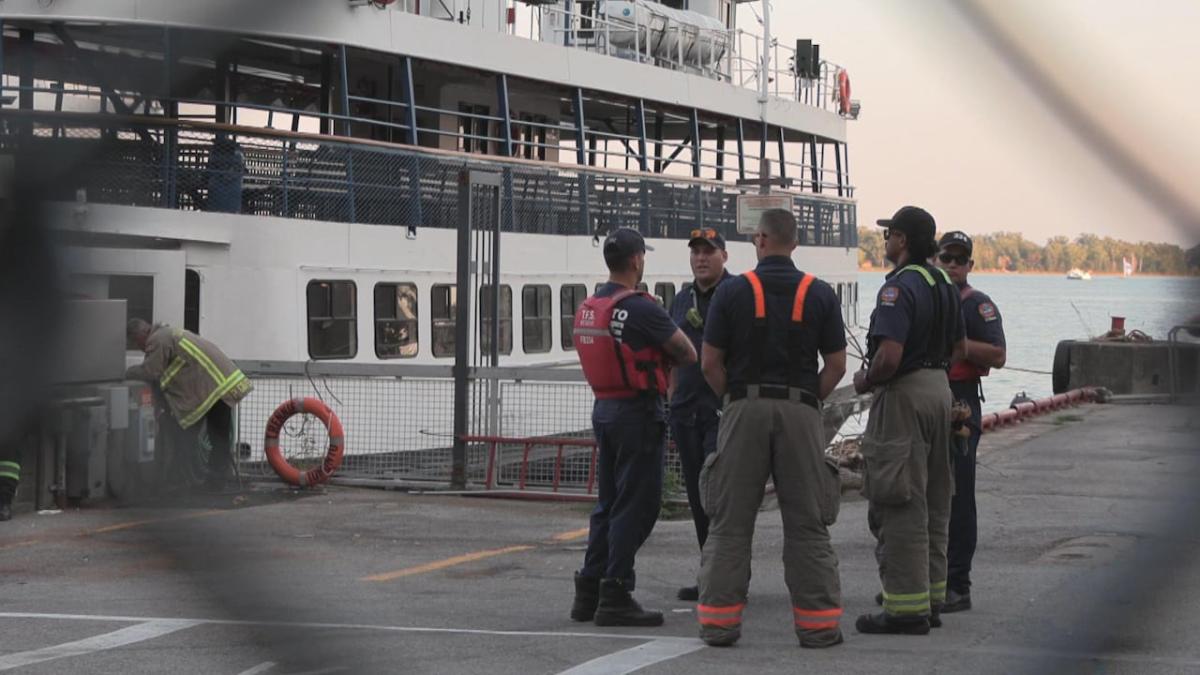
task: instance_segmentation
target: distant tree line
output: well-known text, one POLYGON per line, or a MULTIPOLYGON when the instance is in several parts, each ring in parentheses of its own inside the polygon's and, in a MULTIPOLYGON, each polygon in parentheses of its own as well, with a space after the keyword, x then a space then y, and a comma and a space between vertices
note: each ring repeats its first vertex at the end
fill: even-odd
MULTIPOLYGON (((1073 240, 1063 236, 1051 238, 1044 247, 1025 239, 1020 233, 1000 232, 973 236, 975 269, 979 271, 1030 272, 1065 272, 1077 267, 1085 271, 1122 273, 1123 258, 1136 259, 1136 272, 1149 274, 1200 275, 1200 245, 1187 251, 1178 245, 1146 242, 1133 243, 1089 234, 1082 235, 1073 240)), ((887 267, 882 229, 877 227, 859 227, 859 262, 861 267, 887 267)))

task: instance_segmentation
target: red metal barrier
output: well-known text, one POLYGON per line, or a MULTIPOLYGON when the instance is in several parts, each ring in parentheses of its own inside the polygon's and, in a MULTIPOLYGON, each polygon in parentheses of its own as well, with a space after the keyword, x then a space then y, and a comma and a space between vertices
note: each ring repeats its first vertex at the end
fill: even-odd
POLYGON ((529 478, 530 460, 535 447, 556 448, 551 484, 551 494, 558 494, 562 486, 564 466, 567 448, 590 448, 589 465, 586 486, 586 495, 594 494, 596 482, 597 456, 597 446, 594 439, 553 437, 463 436, 462 440, 467 443, 479 443, 486 444, 488 451, 487 467, 485 477, 485 489, 492 490, 497 488, 499 472, 499 450, 501 446, 520 446, 522 450, 521 462, 518 474, 517 489, 522 492, 529 490, 529 478))
POLYGON ((1088 388, 1078 389, 1033 401, 1020 403, 1004 410, 984 414, 981 419, 981 431, 993 431, 1002 426, 1018 423, 1032 417, 1071 406, 1094 401, 1097 397, 1095 388, 1088 388))

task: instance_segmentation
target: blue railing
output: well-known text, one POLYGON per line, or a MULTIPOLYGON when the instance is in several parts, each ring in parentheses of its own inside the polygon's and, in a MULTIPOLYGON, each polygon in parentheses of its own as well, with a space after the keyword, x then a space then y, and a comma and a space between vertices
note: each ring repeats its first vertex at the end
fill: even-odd
MULTIPOLYGON (((587 169, 569 165, 514 161, 323 136, 136 117, 3 111, 0 147, 17 156, 19 170, 44 172, 64 200, 74 199, 78 189, 86 190, 88 200, 94 202, 383 225, 450 228, 457 227, 457 176, 465 168, 503 172, 502 226, 505 231, 565 235, 595 235, 620 227, 634 227, 651 237, 686 238, 693 227, 711 226, 735 238, 737 187, 710 181, 587 169)), ((793 201, 803 245, 857 247, 855 202, 812 194, 796 194, 793 201)))

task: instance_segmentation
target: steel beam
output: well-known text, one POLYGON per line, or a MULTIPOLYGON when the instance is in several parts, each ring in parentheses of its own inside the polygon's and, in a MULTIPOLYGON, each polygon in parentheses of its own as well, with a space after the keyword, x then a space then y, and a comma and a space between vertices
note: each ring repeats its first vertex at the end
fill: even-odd
MULTIPOLYGON (((577 87, 574 92, 573 101, 573 111, 576 130, 576 154, 577 164, 583 167, 587 162, 585 152, 585 143, 589 142, 587 136, 585 122, 585 115, 584 102, 582 88, 577 87)), ((591 141, 594 149, 594 138, 591 141)), ((594 152, 593 154, 593 165, 594 163, 594 152)))
POLYGON ((512 128, 509 104, 509 96, 507 74, 498 74, 496 82, 497 88, 498 111, 501 119, 500 124, 500 150, 502 155, 506 157, 513 156, 512 128))
POLYGON ((701 176, 702 145, 700 134, 700 129, 697 108, 691 109, 691 126, 693 177, 698 178, 701 176))
POLYGON ((642 172, 647 172, 649 168, 647 154, 647 135, 645 115, 645 104, 644 99, 638 98, 635 107, 635 114, 638 132, 638 151, 639 167, 642 172))

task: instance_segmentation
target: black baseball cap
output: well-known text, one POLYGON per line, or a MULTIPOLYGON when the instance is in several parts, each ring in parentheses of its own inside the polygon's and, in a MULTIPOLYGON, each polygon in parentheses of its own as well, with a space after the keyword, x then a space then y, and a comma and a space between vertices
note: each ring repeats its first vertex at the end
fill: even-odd
POLYGON ((901 232, 907 235, 911 240, 932 242, 935 238, 936 226, 934 219, 928 212, 921 208, 914 206, 903 206, 889 219, 883 219, 877 220, 877 225, 901 232))
POLYGON ((704 243, 715 247, 720 250, 726 250, 726 243, 720 232, 713 228, 709 227, 693 229, 688 243, 689 247, 697 243, 704 243))
POLYGON ((619 228, 609 233, 603 242, 603 254, 606 259, 624 259, 654 248, 647 246, 641 233, 631 228, 619 228))
POLYGON ((972 240, 966 233, 959 231, 951 231, 942 236, 939 241, 939 249, 952 245, 962 246, 969 257, 973 252, 973 244, 972 240))

